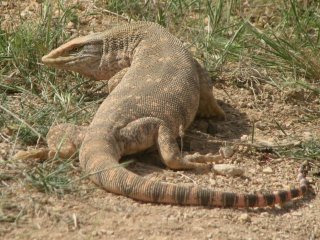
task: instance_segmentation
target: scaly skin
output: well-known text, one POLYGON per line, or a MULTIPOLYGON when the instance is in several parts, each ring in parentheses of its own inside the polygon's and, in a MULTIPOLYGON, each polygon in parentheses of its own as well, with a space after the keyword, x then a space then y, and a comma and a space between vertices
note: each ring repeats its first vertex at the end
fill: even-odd
POLYGON ((69 156, 81 145, 79 158, 81 166, 87 173, 91 173, 91 180, 110 192, 147 202, 189 205, 196 205, 226 207, 262 207, 281 204, 294 198, 302 196, 307 190, 308 185, 305 176, 304 166, 299 170, 300 187, 291 190, 268 194, 241 194, 216 191, 195 186, 176 185, 143 178, 120 166, 119 161, 122 156, 139 152, 156 145, 161 156, 163 163, 171 169, 210 169, 208 162, 214 161, 214 157, 209 154, 205 155, 195 154, 181 154, 176 141, 179 132, 186 130, 197 114, 209 117, 214 116, 224 119, 225 115, 213 96, 208 74, 192 57, 179 40, 157 24, 145 22, 140 22, 116 27, 108 31, 74 39, 54 50, 41 59, 45 64, 53 67, 75 71, 97 80, 109 80, 109 89, 111 93, 102 103, 88 129, 82 129, 78 127, 66 124, 57 126, 51 129, 48 135, 48 143, 53 152, 58 150, 57 144, 67 134, 66 141, 60 149, 60 154, 65 157, 69 156))

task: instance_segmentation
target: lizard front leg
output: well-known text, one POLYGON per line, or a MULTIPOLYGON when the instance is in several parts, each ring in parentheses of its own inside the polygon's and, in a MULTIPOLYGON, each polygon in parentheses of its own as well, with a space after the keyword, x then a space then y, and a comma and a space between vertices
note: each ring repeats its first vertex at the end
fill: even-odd
POLYGON ((64 123, 51 127, 47 135, 47 140, 49 151, 48 157, 51 158, 58 154, 60 158, 66 159, 74 156, 79 149, 82 143, 86 133, 88 127, 84 126, 79 126, 72 124, 64 123))
MULTIPOLYGON (((50 158, 57 154, 62 158, 68 158, 72 156, 77 152, 81 145, 83 141, 87 128, 88 127, 83 126, 79 126, 71 124, 65 123, 67 124, 61 124, 51 127, 47 135, 47 140, 49 151, 48 157, 50 158)), ((108 87, 109 93, 112 92, 121 81, 123 77, 127 72, 129 68, 124 68, 118 72, 111 78, 108 81, 108 87)))
MULTIPOLYGON (((63 123, 64 124, 59 124, 50 128, 46 137, 48 146, 47 148, 43 148, 30 150, 26 151, 19 151, 13 158, 20 159, 36 159, 45 160, 53 157, 58 154, 59 157, 66 159, 74 155, 78 150, 81 145, 84 138, 87 127, 83 126, 78 126, 73 124, 63 123)), ((108 81, 108 89, 109 93, 113 91, 118 84, 119 84, 129 68, 124 68, 118 72, 111 78, 108 81)))
POLYGON ((124 76, 127 72, 129 68, 123 68, 123 69, 116 73, 113 77, 108 80, 108 88, 110 94, 114 89, 121 81, 124 76))
POLYGON ((78 150, 84 138, 87 128, 88 127, 79 126, 72 124, 60 124, 50 128, 46 138, 47 138, 48 147, 36 149, 25 151, 20 151, 15 154, 14 158, 23 160, 32 159, 44 160, 52 158, 58 155, 60 158, 66 159, 72 157, 78 150))

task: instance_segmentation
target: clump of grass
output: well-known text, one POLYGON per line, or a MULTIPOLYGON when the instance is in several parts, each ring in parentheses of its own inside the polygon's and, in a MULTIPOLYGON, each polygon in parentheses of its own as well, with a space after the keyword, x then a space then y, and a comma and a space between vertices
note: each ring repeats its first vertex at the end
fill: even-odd
MULTIPOLYGON (((260 17, 258 12, 254 12, 253 8, 249 7, 249 13, 244 13, 241 2, 233 0, 225 1, 186 1, 174 0, 162 2, 146 1, 112 1, 105 4, 106 8, 119 14, 125 14, 129 19, 155 21, 167 27, 196 47, 196 57, 202 59, 208 69, 216 75, 226 62, 237 62, 248 61, 253 68, 263 68, 280 73, 276 79, 265 78, 263 82, 269 82, 278 86, 288 86, 288 80, 290 85, 303 87, 319 95, 320 88, 317 83, 320 75, 319 46, 320 32, 318 27, 320 23, 319 14, 319 3, 310 2, 308 6, 303 6, 296 0, 280 2, 280 8, 272 7, 272 21, 262 28, 254 25, 249 21, 260 17)), ((264 1, 256 1, 257 9, 264 1)))
POLYGON ((0 104, 9 111, 4 111, 0 109, 0 127, 8 127, 15 132, 19 133, 18 137, 26 144, 35 144, 39 136, 33 132, 33 127, 43 138, 54 121, 63 121, 76 122, 80 119, 86 119, 90 114, 81 112, 81 109, 85 103, 83 93, 76 92, 74 85, 67 82, 84 82, 84 79, 75 74, 68 74, 44 67, 40 62, 41 57, 49 51, 62 43, 71 34, 66 31, 66 24, 71 21, 77 22, 78 18, 74 10, 77 6, 76 5, 67 7, 61 1, 54 3, 48 0, 42 2, 42 7, 41 18, 33 21, 25 21, 21 20, 21 24, 10 31, 6 31, 0 30, 0 104), (61 84, 57 84, 57 76, 63 77, 66 82, 61 84), (19 97, 13 102, 10 96, 17 93, 19 97), (57 10, 62 13, 58 16, 53 13, 57 10), (14 117, 10 112, 15 114, 18 117, 14 117), (23 119, 22 123, 19 119, 23 119))
POLYGON ((15 222, 16 218, 16 217, 9 215, 0 214, 0 222, 15 222))
POLYGON ((252 60, 252 64, 261 68, 268 69, 281 74, 274 81, 286 87, 289 83, 293 87, 302 87, 319 95, 320 91, 319 81, 320 79, 320 64, 319 57, 320 41, 320 33, 319 28, 320 24, 319 11, 319 3, 313 2, 304 8, 300 6, 299 2, 295 0, 291 0, 282 2, 273 15, 278 15, 278 20, 273 22, 273 25, 268 25, 263 28, 254 25, 250 23, 250 19, 243 19, 248 23, 246 26, 246 34, 242 36, 247 41, 243 41, 243 48, 250 50, 243 53, 245 57, 252 60))
POLYGON ((265 67, 271 67, 276 68, 287 71, 291 71, 295 73, 305 77, 308 79, 318 79, 320 75, 320 63, 317 59, 318 50, 313 48, 312 46, 306 46, 305 48, 301 48, 301 43, 296 43, 290 42, 283 36, 278 36, 274 33, 267 34, 260 31, 256 28, 251 25, 248 25, 250 30, 257 38, 257 44, 263 51, 262 53, 256 56, 253 56, 255 62, 259 63, 265 67))
MULTIPOLYGON (((80 177, 74 180, 71 176, 72 164, 72 159, 67 160, 62 160, 55 158, 50 161, 43 162, 30 170, 23 172, 26 178, 26 182, 37 189, 39 191, 44 193, 49 194, 63 195, 77 190, 75 183, 79 184, 80 181, 105 170, 110 169, 107 168, 89 173, 84 174, 80 177)), ((135 159, 128 159, 115 167, 126 167, 135 161, 135 159)))
POLYGON ((74 190, 74 187, 71 180, 70 173, 72 165, 70 160, 58 163, 50 161, 40 164, 30 170, 26 171, 24 174, 26 178, 27 183, 39 190, 40 192, 44 192, 48 194, 52 194, 53 193, 58 195, 62 195, 66 193, 69 193, 74 190))
POLYGON ((33 90, 36 85, 35 82, 40 82, 43 77, 43 69, 40 67, 39 60, 48 50, 56 47, 62 40, 67 38, 69 34, 65 30, 65 25, 75 17, 72 8, 66 8, 60 9, 62 12, 58 19, 54 19, 53 14, 54 10, 52 1, 45 1, 43 4, 42 15, 40 20, 36 21, 23 21, 21 18, 21 24, 14 29, 13 31, 9 32, 0 31, 0 59, 2 59, 0 65, 2 69, 2 74, 7 74, 12 72, 12 70, 16 71, 19 76, 24 78, 24 82, 29 84, 24 86, 28 86, 28 89, 33 90))
POLYGON ((4 197, 4 199, 2 198, 0 202, 0 223, 3 222, 13 222, 17 223, 19 219, 20 219, 22 215, 26 214, 26 213, 25 209, 11 202, 8 202, 4 197))
POLYGON ((320 159, 320 139, 312 139, 307 141, 300 143, 302 144, 294 147, 280 149, 279 148, 278 153, 285 156, 297 159, 304 159, 315 160, 319 161, 320 159))
POLYGON ((146 1, 145 2, 139 1, 133 1, 127 0, 123 1, 111 0, 106 3, 106 8, 117 13, 121 15, 125 14, 129 19, 140 20, 144 20, 156 22, 164 26, 167 26, 168 21, 173 19, 171 17, 174 13, 176 18, 180 18, 183 13, 183 9, 184 10, 188 9, 186 7, 190 1, 164 1, 160 2, 146 1))

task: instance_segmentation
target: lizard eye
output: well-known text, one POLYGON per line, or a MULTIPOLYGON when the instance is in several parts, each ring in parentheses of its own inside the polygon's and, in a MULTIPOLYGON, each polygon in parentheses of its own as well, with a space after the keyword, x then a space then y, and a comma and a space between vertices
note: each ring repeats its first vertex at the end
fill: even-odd
POLYGON ((77 47, 76 47, 70 50, 70 55, 74 55, 77 54, 82 51, 83 47, 84 46, 79 46, 77 47))

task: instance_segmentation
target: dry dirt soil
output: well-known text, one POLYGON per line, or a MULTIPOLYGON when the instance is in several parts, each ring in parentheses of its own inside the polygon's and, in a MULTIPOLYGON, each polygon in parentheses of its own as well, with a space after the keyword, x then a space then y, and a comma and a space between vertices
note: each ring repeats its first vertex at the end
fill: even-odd
MULTIPOLYGON (((320 199, 318 195, 319 178, 310 174, 309 178, 317 195, 308 194, 305 198, 296 200, 285 205, 262 209, 229 209, 149 204, 139 202, 103 191, 86 179, 76 183, 79 187, 76 191, 60 196, 40 192, 25 183, 23 172, 35 163, 31 161, 18 161, 14 163, 1 164, 0 171, 12 177, 0 180, 0 216, 15 216, 15 222, 2 220, 0 224, 0 239, 174 239, 320 239, 320 199)), ((197 120, 186 137, 185 149, 192 151, 207 152, 216 152, 219 146, 251 136, 252 122, 255 122, 255 134, 254 143, 265 142, 272 144, 292 144, 298 139, 304 141, 313 138, 320 137, 320 120, 316 119, 311 122, 304 121, 305 113, 319 110, 320 103, 319 99, 303 90, 281 91, 267 84, 252 83, 242 88, 230 83, 221 75, 216 84, 215 92, 229 119, 223 122, 197 120)), ((241 177, 230 177, 207 173, 168 170, 153 160, 152 156, 132 164, 129 169, 146 177, 176 183, 180 183, 210 187, 219 190, 238 192, 273 191, 287 188, 296 182, 297 171, 302 161, 275 155, 271 153, 260 151, 251 146, 235 145, 235 155, 226 161, 244 169, 246 173, 241 177)), ((8 141, 7 133, 4 129, 0 138, 0 159, 4 162, 9 160, 18 148, 23 149, 17 142, 8 141)), ((74 180, 80 176, 80 169, 76 158, 73 165, 74 180)), ((37 5, 30 9, 24 14, 37 15, 37 5)), ((108 20, 95 16, 95 24, 100 25, 108 20)), ((28 3, 37 4, 37 1, 23 1, 22 10, 27 9, 28 3)), ((2 15, 15 10, 4 7, 2 15)))

